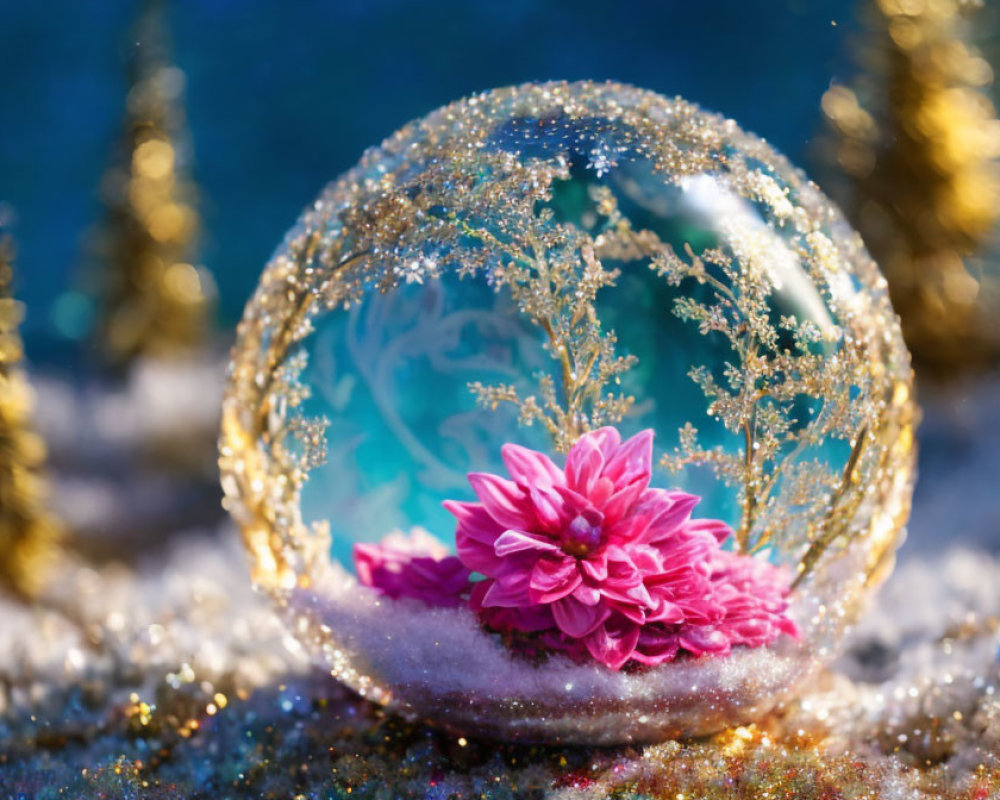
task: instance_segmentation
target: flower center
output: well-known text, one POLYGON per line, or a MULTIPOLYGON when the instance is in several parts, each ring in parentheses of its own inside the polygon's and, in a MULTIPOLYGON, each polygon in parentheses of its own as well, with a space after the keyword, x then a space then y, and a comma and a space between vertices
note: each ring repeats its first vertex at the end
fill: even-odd
POLYGON ((602 533, 601 526, 593 524, 582 514, 575 517, 565 529, 564 534, 563 550, 568 554, 576 556, 584 556, 601 543, 602 533))

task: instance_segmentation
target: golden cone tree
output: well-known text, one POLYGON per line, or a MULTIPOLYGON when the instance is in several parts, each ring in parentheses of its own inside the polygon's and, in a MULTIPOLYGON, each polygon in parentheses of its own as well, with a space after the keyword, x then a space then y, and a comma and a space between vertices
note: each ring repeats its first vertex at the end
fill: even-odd
POLYGON ((47 485, 44 476, 46 449, 41 437, 32 429, 31 419, 34 397, 21 366, 23 350, 18 328, 23 317, 23 306, 12 297, 14 247, 10 236, 0 231, 0 582, 21 594, 34 594, 42 587, 47 567, 51 564, 61 538, 61 526, 46 506, 47 485))
POLYGON ((214 286, 207 272, 193 263, 199 229, 195 187, 189 176, 190 149, 182 101, 184 74, 171 63, 162 0, 146 1, 135 29, 135 45, 131 55, 125 126, 120 154, 101 182, 107 217, 98 237, 97 250, 102 301, 98 333, 104 351, 111 361, 122 366, 140 355, 169 356, 191 352, 204 342, 208 332, 214 286))
POLYGON ((980 256, 996 244, 1000 205, 1000 122, 987 92, 994 78, 991 67, 970 42, 979 4, 967 0, 873 0, 870 33, 858 59, 865 68, 851 86, 833 85, 824 96, 821 105, 834 136, 830 152, 847 181, 839 198, 887 276, 894 306, 901 315, 906 340, 919 363, 939 373, 953 372, 962 367, 988 361, 1000 350, 1000 327, 991 319, 998 293, 996 266, 980 256))

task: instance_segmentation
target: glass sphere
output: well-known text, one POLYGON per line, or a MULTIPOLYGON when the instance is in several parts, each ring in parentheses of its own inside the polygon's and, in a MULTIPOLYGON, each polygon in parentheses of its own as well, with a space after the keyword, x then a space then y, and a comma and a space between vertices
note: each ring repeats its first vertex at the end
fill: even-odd
POLYGON ((910 504, 914 456, 910 365, 883 280, 858 238, 820 191, 767 144, 691 104, 619 84, 534 83, 481 94, 446 107, 402 129, 328 187, 291 230, 267 267, 240 327, 224 414, 221 460, 228 506, 243 531, 257 583, 275 597, 299 639, 350 688, 400 713, 473 735, 550 742, 605 744, 703 734, 757 718, 787 698, 816 665, 828 660, 866 594, 888 571, 910 504))

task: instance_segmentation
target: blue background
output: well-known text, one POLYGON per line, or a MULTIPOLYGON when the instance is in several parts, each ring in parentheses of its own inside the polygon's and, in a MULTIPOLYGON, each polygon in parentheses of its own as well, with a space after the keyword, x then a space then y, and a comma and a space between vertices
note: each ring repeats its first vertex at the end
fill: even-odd
MULTIPOLYGON (((850 46, 858 25, 854 0, 661 0, 657 2, 558 2, 445 0, 418 3, 399 0, 267 0, 182 0, 169 7, 176 63, 187 73, 187 115, 193 138, 204 225, 201 259, 219 282, 222 324, 234 324, 269 254, 301 210, 327 182, 355 162, 363 151, 409 120, 470 92, 528 80, 594 78, 626 81, 670 95, 677 94, 730 116, 770 141, 801 165, 810 165, 810 140, 820 131, 819 100, 832 78, 851 75, 850 46)), ((60 293, 78 284, 88 232, 101 216, 96 190, 119 135, 126 89, 124 64, 138 3, 121 0, 2 0, 0 19, 0 199, 15 208, 20 256, 19 294, 29 304, 28 353, 38 362, 64 359, 68 351, 52 325, 52 305, 60 293)))

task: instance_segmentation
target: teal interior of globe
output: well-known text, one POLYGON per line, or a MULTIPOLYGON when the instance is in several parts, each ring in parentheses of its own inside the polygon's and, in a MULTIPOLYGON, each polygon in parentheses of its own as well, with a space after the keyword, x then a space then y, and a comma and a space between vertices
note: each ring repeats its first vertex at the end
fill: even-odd
MULTIPOLYGON (((315 321, 315 331, 304 343, 309 365, 301 378, 312 393, 302 408, 307 416, 327 418, 328 461, 312 471, 301 498, 304 519, 330 523, 333 557, 350 566, 353 543, 378 540, 394 529, 424 528, 446 544, 453 543, 455 518, 441 506, 444 499, 474 500, 465 475, 473 470, 505 474, 499 451, 509 441, 551 453, 553 445, 543 427, 520 425, 516 407, 482 408, 468 385, 475 382, 529 387, 537 375, 553 368, 540 329, 518 311, 506 288, 495 289, 487 274, 459 277, 461 247, 424 253, 440 265, 438 277, 409 278, 403 268, 398 284, 384 293, 374 288, 348 310, 332 310, 315 321)), ((606 186, 635 230, 648 230, 679 252, 725 245, 725 226, 734 213, 773 236, 776 253, 784 244, 751 202, 730 195, 716 176, 707 173, 677 184, 654 172, 648 159, 627 149, 622 131, 602 120, 572 121, 515 118, 498 130, 490 146, 517 153, 521 159, 568 159, 568 179, 555 182, 548 204, 554 224, 571 224, 599 237, 601 220, 593 188, 606 186)), ((655 458, 678 446, 678 430, 689 422, 697 428, 703 446, 739 450, 743 439, 709 415, 707 397, 687 373, 702 364, 721 382, 734 355, 727 339, 675 314, 678 297, 706 295, 706 288, 690 280, 673 286, 651 269, 649 258, 602 258, 604 265, 622 270, 615 285, 601 290, 595 303, 603 329, 616 331, 618 353, 637 357, 637 364, 621 377, 621 390, 635 397, 635 405, 618 426, 624 437, 649 427, 656 431, 655 458)), ((704 467, 689 467, 677 475, 659 466, 654 474, 654 485, 685 490, 703 497, 696 516, 721 518, 736 527, 741 516, 737 492, 704 467)), ((826 307, 808 279, 796 278, 793 253, 777 258, 789 279, 777 283, 770 312, 775 322, 784 314, 832 326, 826 307)), ((843 464, 848 448, 841 440, 815 444, 811 455, 834 465, 843 464)), ((807 420, 815 402, 802 398, 795 415, 807 420)))

